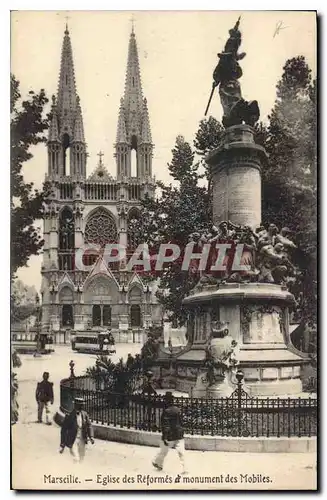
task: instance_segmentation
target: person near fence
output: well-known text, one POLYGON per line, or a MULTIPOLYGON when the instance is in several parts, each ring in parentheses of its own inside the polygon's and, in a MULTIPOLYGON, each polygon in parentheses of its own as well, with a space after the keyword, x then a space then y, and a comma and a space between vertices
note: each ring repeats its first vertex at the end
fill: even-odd
POLYGON ((165 408, 162 414, 161 421, 162 433, 162 437, 160 445, 160 450, 152 463, 153 466, 158 470, 162 471, 164 460, 168 453, 169 449, 174 449, 177 451, 182 467, 182 474, 186 473, 184 456, 185 452, 184 437, 184 433, 180 411, 178 407, 174 405, 173 394, 170 392, 166 392, 164 399, 165 408))
POLYGON ((153 403, 150 396, 156 396, 157 394, 152 382, 153 372, 147 371, 145 374, 145 378, 142 389, 142 396, 145 396, 144 413, 144 417, 146 428, 150 431, 152 427, 152 420, 155 414, 153 411, 153 403))
POLYGON ((43 412, 45 409, 46 421, 47 426, 52 424, 50 418, 50 407, 48 406, 53 404, 54 398, 53 387, 53 383, 49 381, 49 372, 44 372, 42 381, 37 383, 35 395, 38 407, 37 415, 38 419, 37 422, 42 423, 43 412))
POLYGON ((75 462, 82 462, 85 456, 86 446, 89 440, 93 444, 94 444, 92 424, 87 413, 83 408, 84 402, 83 398, 75 398, 74 403, 74 408, 72 412, 66 415, 61 428, 61 439, 59 452, 63 453, 65 447, 69 448, 75 462))

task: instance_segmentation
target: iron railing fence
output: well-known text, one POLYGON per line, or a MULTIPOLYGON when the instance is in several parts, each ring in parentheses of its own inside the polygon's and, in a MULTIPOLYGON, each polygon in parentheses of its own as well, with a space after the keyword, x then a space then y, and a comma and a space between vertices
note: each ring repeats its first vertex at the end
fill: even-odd
MULTIPOLYGON (((174 397, 174 404, 180 409, 185 433, 192 435, 231 436, 248 437, 317 436, 317 399, 313 397, 303 398, 268 398, 250 397, 243 389, 240 381, 232 396, 218 399, 178 397, 174 397)), ((74 398, 81 397, 85 400, 85 408, 92 420, 97 423, 111 425, 122 428, 130 428, 156 432, 161 432, 161 417, 164 406, 164 397, 160 395, 152 396, 145 396, 141 394, 118 394, 105 390, 98 390, 96 381, 86 376, 63 379, 60 384, 61 394, 61 410, 65 413, 72 411, 74 398)))

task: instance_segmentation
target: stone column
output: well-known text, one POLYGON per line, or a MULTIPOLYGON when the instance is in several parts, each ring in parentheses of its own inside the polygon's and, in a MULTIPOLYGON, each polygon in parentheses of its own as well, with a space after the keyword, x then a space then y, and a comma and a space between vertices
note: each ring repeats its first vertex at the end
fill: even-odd
POLYGON ((213 221, 216 226, 223 221, 230 221, 235 224, 248 225, 254 228, 261 223, 261 167, 267 156, 264 148, 256 144, 254 140, 254 129, 247 125, 236 125, 226 129, 221 146, 211 153, 206 160, 211 169, 212 177, 213 201, 213 221))

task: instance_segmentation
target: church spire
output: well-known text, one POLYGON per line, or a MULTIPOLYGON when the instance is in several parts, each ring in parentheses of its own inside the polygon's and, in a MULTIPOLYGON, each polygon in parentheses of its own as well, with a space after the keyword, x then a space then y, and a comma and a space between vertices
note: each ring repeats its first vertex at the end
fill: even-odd
POLYGON ((77 96, 75 79, 73 58, 72 47, 67 24, 64 34, 64 37, 62 46, 61 59, 60 72, 58 90, 57 104, 58 112, 62 126, 66 126, 71 134, 72 132, 73 123, 77 101, 77 96))
POLYGON ((141 82, 139 62, 137 46, 134 30, 133 26, 130 36, 128 51, 128 57, 126 74, 125 85, 124 100, 125 108, 131 111, 137 111, 139 106, 141 106, 142 102, 142 87, 141 82))
POLYGON ((118 177, 124 176, 131 177, 132 173, 132 158, 131 151, 136 150, 136 177, 142 178, 151 174, 151 167, 152 149, 150 123, 146 101, 143 97, 140 69, 136 38, 133 25, 129 40, 127 64, 125 81, 124 96, 121 101, 118 119, 116 148, 117 168, 117 173, 118 177), (147 147, 142 146, 146 143, 147 147))
POLYGON ((75 78, 72 47, 68 25, 66 24, 62 46, 59 78, 57 100, 53 101, 52 114, 53 117, 49 132, 48 146, 52 153, 56 152, 56 157, 55 166, 50 164, 49 159, 49 174, 61 176, 86 176, 86 149, 82 113, 79 98, 77 94, 75 78))

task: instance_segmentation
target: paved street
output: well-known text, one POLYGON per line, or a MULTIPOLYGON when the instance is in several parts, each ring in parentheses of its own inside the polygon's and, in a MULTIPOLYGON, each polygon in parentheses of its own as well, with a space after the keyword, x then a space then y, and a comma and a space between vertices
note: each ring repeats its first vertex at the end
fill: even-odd
MULTIPOLYGON (((172 450, 168 456, 163 473, 154 471, 151 465, 151 461, 157 451, 155 448, 96 440, 94 446, 89 445, 84 465, 74 465, 68 451, 59 456, 59 428, 55 423, 51 427, 36 423, 35 385, 37 380, 41 380, 43 371, 49 371, 51 379, 54 383, 55 396, 54 411, 60 406, 59 380, 69 375, 69 362, 72 358, 76 364, 75 375, 81 375, 87 367, 93 364, 96 356, 73 353, 69 347, 58 346, 54 354, 35 359, 31 356, 21 356, 23 364, 17 371, 19 382, 19 402, 20 406, 19 421, 12 429, 13 453, 13 488, 45 489, 100 489, 104 491, 115 489, 191 489, 314 489, 316 485, 315 454, 265 454, 229 453, 186 451, 188 475, 180 478, 180 482, 174 483, 180 471, 177 457, 172 450), (206 479, 206 484, 200 483, 201 477, 206 479)), ((135 355, 140 349, 140 345, 126 344, 118 346, 114 360, 127 356, 128 351, 135 355)))

